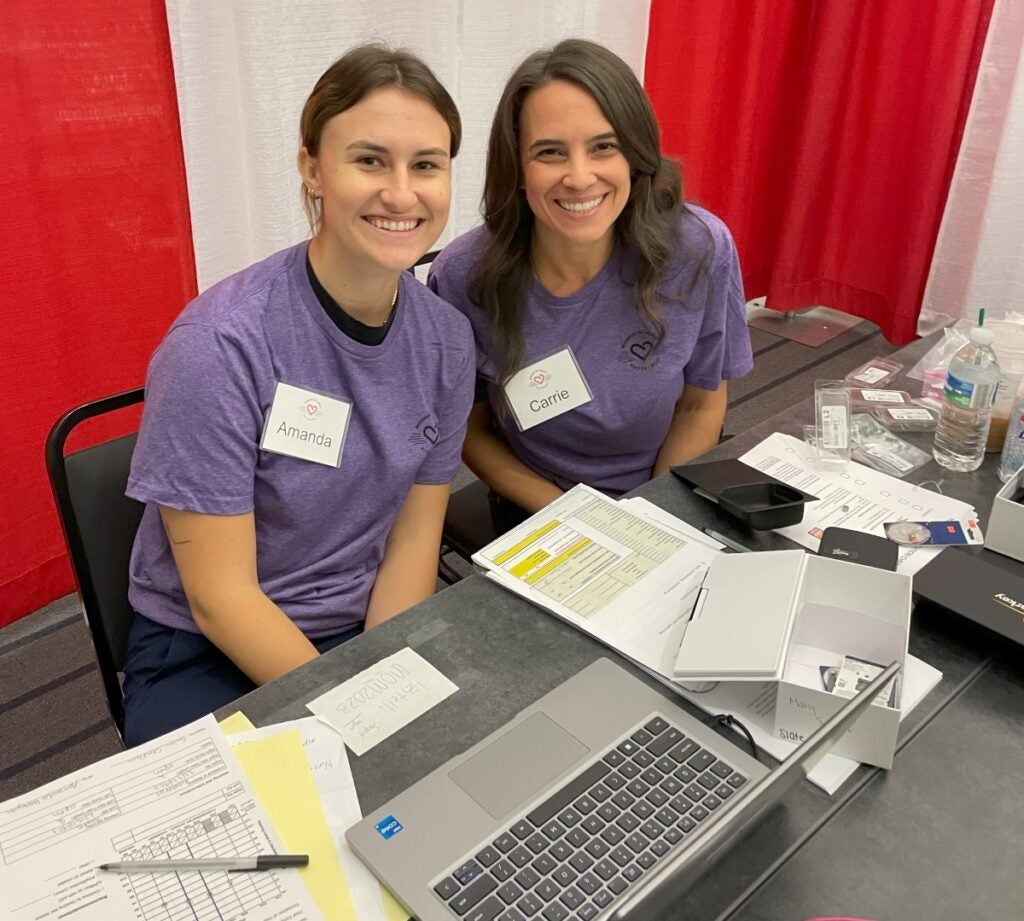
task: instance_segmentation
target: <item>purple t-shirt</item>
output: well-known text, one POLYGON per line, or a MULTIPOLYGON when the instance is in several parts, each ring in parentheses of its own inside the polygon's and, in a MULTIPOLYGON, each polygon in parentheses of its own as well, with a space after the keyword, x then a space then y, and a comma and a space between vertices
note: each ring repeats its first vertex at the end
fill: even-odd
POLYGON ((307 242, 278 253, 216 285, 192 302, 176 321, 152 359, 147 379, 145 408, 126 492, 147 504, 131 557, 129 598, 136 611, 161 624, 197 633, 156 505, 215 515, 255 514, 258 578, 263 591, 312 639, 335 634, 364 620, 385 542, 402 503, 413 484, 444 484, 456 474, 473 392, 473 341, 467 320, 409 275, 402 275, 394 322, 381 345, 367 346, 350 339, 335 326, 313 293, 305 268, 307 242), (352 403, 340 466, 336 468, 260 449, 261 434, 279 381, 352 403))
POLYGON ((488 398, 511 450, 535 472, 564 489, 583 482, 615 497, 649 480, 659 451, 669 429, 675 405, 687 384, 714 391, 724 379, 738 378, 752 370, 752 358, 743 291, 735 245, 724 223, 706 210, 690 206, 699 219, 684 216, 680 226, 681 242, 663 274, 657 306, 666 325, 666 335, 652 355, 654 335, 636 313, 634 289, 635 259, 619 244, 605 267, 581 289, 567 297, 555 297, 533 278, 522 315, 524 367, 570 345, 593 396, 591 402, 520 432, 497 384, 489 323, 482 310, 470 301, 467 289, 486 238, 486 228, 476 228, 452 242, 432 264, 428 285, 471 320, 476 341, 478 373, 488 382, 488 398), (714 242, 713 255, 705 272, 698 272, 699 261, 709 250, 708 230, 714 242))

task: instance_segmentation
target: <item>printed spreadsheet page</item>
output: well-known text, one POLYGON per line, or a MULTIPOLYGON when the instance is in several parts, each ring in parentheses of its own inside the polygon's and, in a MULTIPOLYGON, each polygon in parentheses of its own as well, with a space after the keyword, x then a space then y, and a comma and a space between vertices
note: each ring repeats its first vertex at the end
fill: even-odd
POLYGON ((494 581, 563 619, 647 668, 671 680, 676 652, 705 572, 719 550, 703 535, 680 520, 672 530, 581 484, 475 555, 473 560, 494 581))
POLYGON ((150 742, 102 761, 0 805, 0 917, 12 921, 72 918, 76 921, 108 921, 112 918, 131 918, 137 921, 194 921, 198 918, 215 918, 220 921, 321 921, 322 916, 296 870, 277 870, 248 873, 208 872, 114 873, 97 869, 105 861, 239 857, 282 852, 279 842, 212 715, 150 742))

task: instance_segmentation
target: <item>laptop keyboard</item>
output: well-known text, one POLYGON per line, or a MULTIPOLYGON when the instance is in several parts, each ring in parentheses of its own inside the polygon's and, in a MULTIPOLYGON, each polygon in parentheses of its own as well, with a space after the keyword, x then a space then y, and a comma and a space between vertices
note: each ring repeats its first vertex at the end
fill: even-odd
POLYGON ((462 921, 591 921, 697 830, 703 822, 746 782, 746 777, 705 749, 665 718, 655 714, 545 801, 470 854, 456 868, 433 886, 435 892, 462 921))

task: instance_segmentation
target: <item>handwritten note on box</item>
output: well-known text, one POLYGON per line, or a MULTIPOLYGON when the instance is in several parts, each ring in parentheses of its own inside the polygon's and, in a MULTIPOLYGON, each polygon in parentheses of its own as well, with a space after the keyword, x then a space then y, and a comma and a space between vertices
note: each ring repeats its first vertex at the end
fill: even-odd
POLYGON ((357 755, 361 755, 458 690, 457 686, 411 648, 406 648, 384 659, 328 692, 307 703, 307 709, 323 718, 341 734, 349 748, 357 755))

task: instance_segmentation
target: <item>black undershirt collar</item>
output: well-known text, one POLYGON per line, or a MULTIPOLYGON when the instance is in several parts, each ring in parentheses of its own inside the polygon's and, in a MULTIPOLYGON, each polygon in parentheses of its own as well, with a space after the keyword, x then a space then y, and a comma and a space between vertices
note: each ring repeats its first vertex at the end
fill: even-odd
POLYGON ((315 274, 307 251, 305 263, 307 275, 316 297, 328 316, 338 329, 350 338, 364 345, 374 346, 382 343, 387 335, 395 316, 396 308, 392 307, 387 322, 379 326, 369 326, 359 321, 346 312, 325 289, 315 274))

